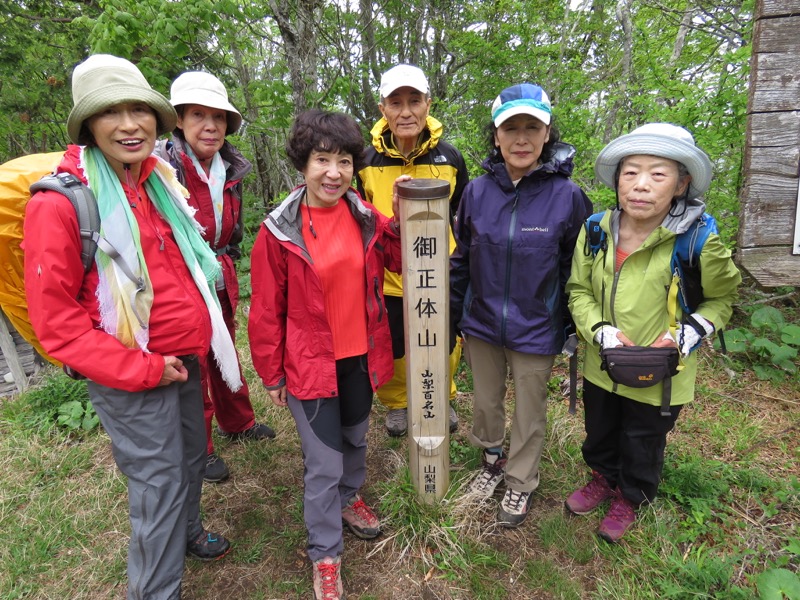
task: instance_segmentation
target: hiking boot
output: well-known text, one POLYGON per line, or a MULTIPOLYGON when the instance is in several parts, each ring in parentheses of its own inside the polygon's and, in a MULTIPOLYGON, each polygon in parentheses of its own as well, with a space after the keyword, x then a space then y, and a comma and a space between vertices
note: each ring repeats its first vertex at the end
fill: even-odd
POLYGON ((635 522, 636 516, 635 508, 634 504, 622 496, 621 491, 615 490, 609 511, 601 522, 599 529, 597 533, 599 537, 610 543, 617 543, 622 537, 631 525, 635 522))
POLYGON ((372 509, 366 505, 360 495, 356 494, 350 500, 347 505, 342 511, 342 521, 350 530, 353 534, 362 539, 372 539, 378 536, 381 531, 381 525, 379 520, 372 509))
POLYGON ((401 408, 399 409, 392 409, 388 411, 386 415, 385 424, 387 431, 390 436, 397 437, 405 435, 407 431, 408 423, 407 408, 401 408))
POLYGON ((468 492, 482 497, 489 498, 493 495, 498 484, 503 480, 507 461, 507 457, 503 452, 499 455, 488 452, 484 450, 482 454, 482 469, 474 478, 469 485, 468 492))
POLYGON ((256 422, 251 427, 240 432, 225 432, 217 426, 217 431, 220 436, 230 441, 241 441, 241 442, 266 439, 274 439, 276 435, 273 429, 265 424, 256 422))
POLYGON ((521 492, 508 489, 502 499, 498 513, 498 521, 501 526, 511 528, 519 527, 526 518, 532 501, 532 492, 521 492))
POLYGON ((458 416, 453 407, 451 403, 449 406, 449 431, 451 434, 456 432, 458 429, 459 420, 458 416))
POLYGON ((614 496, 614 492, 603 475, 595 471, 592 471, 592 478, 590 482, 570 495, 565 502, 566 509, 571 513, 577 515, 584 515, 588 514, 594 510, 601 504, 614 496))
POLYGON ((205 482, 213 483, 217 483, 227 480, 230 474, 229 470, 224 460, 215 453, 211 453, 207 457, 204 476, 203 478, 205 482))
POLYGON ((230 551, 231 547, 229 541, 220 534, 202 530, 200 534, 188 542, 186 550, 187 555, 202 561, 212 561, 217 560, 223 557, 230 551))
POLYGON ((312 563, 314 596, 315 600, 344 600, 344 595, 340 572, 341 562, 341 557, 326 557, 312 563))

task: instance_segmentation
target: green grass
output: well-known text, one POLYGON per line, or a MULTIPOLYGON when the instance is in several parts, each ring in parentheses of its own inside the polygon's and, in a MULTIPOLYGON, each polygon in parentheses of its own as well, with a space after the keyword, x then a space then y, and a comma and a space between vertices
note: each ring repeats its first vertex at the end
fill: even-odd
MULTIPOLYGON (((582 517, 565 517, 562 500, 589 476, 580 451, 583 435, 582 417, 567 414, 567 402, 560 389, 567 363, 559 358, 550 391, 547 440, 541 462, 541 478, 527 522, 517 530, 504 530, 494 523, 499 496, 484 502, 469 500, 461 493, 480 463, 480 453, 466 438, 471 418, 471 376, 464 366, 457 379, 461 393, 455 405, 463 423, 450 440, 451 487, 443 500, 431 505, 420 502, 408 476, 407 439, 388 437, 383 428, 384 408, 376 404, 369 438, 368 479, 363 494, 383 518, 384 535, 370 543, 346 534, 343 568, 345 586, 352 600, 434 599, 473 600, 514 600, 535 598, 656 599, 736 599, 757 597, 757 581, 785 582, 800 570, 800 486, 797 465, 800 461, 800 384, 762 382, 745 370, 727 373, 733 363, 706 350, 701 362, 696 401, 683 411, 668 444, 659 500, 643 511, 621 545, 609 546, 594 535, 603 511, 582 517)), ((125 480, 116 469, 104 431, 67 431, 54 425, 58 405, 66 399, 83 397, 85 386, 52 372, 29 394, 0 402, 0 528, 5 534, 0 550, 0 599, 124 599, 128 524, 125 480)), ((280 600, 310 597, 311 586, 302 511, 302 457, 290 413, 271 404, 257 385, 251 385, 257 416, 277 429, 276 441, 236 445, 217 439, 217 450, 228 463, 233 475, 228 483, 204 486, 203 513, 206 524, 232 538, 235 548, 226 560, 214 564, 187 563, 183 594, 194 599, 280 600)), ((255 383, 250 364, 244 364, 246 376, 255 383)))
POLYGON ((544 594, 548 594, 556 598, 566 600, 580 600, 582 592, 581 586, 573 579, 567 566, 562 566, 548 559, 536 559, 528 562, 524 570, 524 577, 530 590, 544 594))

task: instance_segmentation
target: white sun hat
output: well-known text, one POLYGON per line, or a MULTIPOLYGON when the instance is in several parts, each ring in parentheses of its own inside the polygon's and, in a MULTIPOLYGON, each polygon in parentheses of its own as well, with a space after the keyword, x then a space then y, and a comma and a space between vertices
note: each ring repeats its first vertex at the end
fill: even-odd
POLYGON ((612 141, 601 150, 595 162, 595 174, 598 180, 614 190, 617 166, 624 157, 635 155, 647 155, 668 158, 683 164, 691 176, 688 198, 696 198, 702 196, 707 190, 711 182, 713 169, 709 157, 697 146, 691 133, 683 127, 667 123, 649 123, 635 129, 631 132, 612 141))
POLYGON ((170 103, 175 107, 188 104, 194 104, 227 111, 227 126, 226 135, 233 134, 238 130, 242 122, 242 117, 238 110, 230 103, 227 91, 223 83, 216 77, 209 73, 198 71, 190 71, 182 74, 173 81, 170 92, 170 103))

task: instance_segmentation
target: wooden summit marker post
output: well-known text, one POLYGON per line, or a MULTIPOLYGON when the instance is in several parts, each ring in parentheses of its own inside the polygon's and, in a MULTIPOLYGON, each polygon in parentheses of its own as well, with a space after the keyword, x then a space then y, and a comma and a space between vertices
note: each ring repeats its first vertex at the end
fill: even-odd
POLYGON ((448 240, 450 183, 435 179, 413 179, 397 184, 402 227, 403 283, 404 312, 406 325, 405 348, 408 408, 409 461, 412 480, 421 499, 429 504, 442 498, 449 487, 449 430, 448 426, 450 382, 449 365, 449 250, 448 240))

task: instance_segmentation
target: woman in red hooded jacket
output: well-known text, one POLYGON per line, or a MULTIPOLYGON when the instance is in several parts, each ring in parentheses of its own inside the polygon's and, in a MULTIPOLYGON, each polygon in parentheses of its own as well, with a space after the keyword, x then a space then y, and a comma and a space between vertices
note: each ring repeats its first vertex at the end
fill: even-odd
POLYGON ((208 561, 223 557, 231 546, 222 535, 205 531, 200 518, 200 499, 205 458, 199 359, 213 349, 227 384, 234 390, 240 386, 235 350, 213 290, 219 269, 214 255, 203 240, 172 168, 152 154, 157 136, 173 129, 177 115, 167 99, 151 88, 137 67, 125 59, 103 54, 92 56, 75 68, 72 79, 73 105, 66 127, 72 141, 56 171, 71 174, 89 186, 96 199, 101 220, 100 239, 91 270, 84 272, 77 216, 68 198, 54 191, 39 192, 27 203, 24 227, 25 285, 31 323, 45 351, 87 378, 90 399, 111 442, 116 465, 127 477, 131 532, 128 553, 128 599, 179 600, 185 555, 208 561))
POLYGON ((252 296, 248 330, 254 366, 276 406, 288 406, 297 425, 304 457, 304 518, 308 532, 308 555, 312 562, 315 598, 331 600, 343 597, 340 573, 343 523, 358 537, 369 540, 380 534, 380 522, 358 493, 366 478, 366 437, 374 390, 393 376, 393 362, 390 335, 382 290, 385 267, 399 273, 401 262, 398 224, 364 202, 350 184, 363 155, 363 139, 356 123, 347 115, 311 110, 296 118, 287 143, 287 152, 295 167, 304 174, 305 184, 295 189, 263 222, 251 255, 252 296))
MULTIPOLYGON (((181 74, 172 84, 170 101, 177 111, 178 119, 171 140, 157 143, 157 153, 175 167, 179 180, 189 191, 188 203, 197 210, 194 217, 203 228, 203 236, 217 256, 222 270, 215 286, 230 337, 235 340, 235 316, 239 295, 239 286, 234 261, 240 257, 239 243, 242 239, 242 179, 253 169, 250 163, 225 137, 237 132, 242 122, 241 113, 229 102, 227 90, 219 79, 209 73, 192 71, 181 74)), ((243 441, 275 438, 275 432, 265 424, 256 422, 246 381, 242 377, 242 387, 234 392, 225 383, 213 355, 209 354, 201 362, 207 447, 205 481, 215 483, 223 481, 229 477, 229 470, 223 459, 215 452, 212 436, 212 418, 216 416, 219 434, 227 439, 243 441)))

